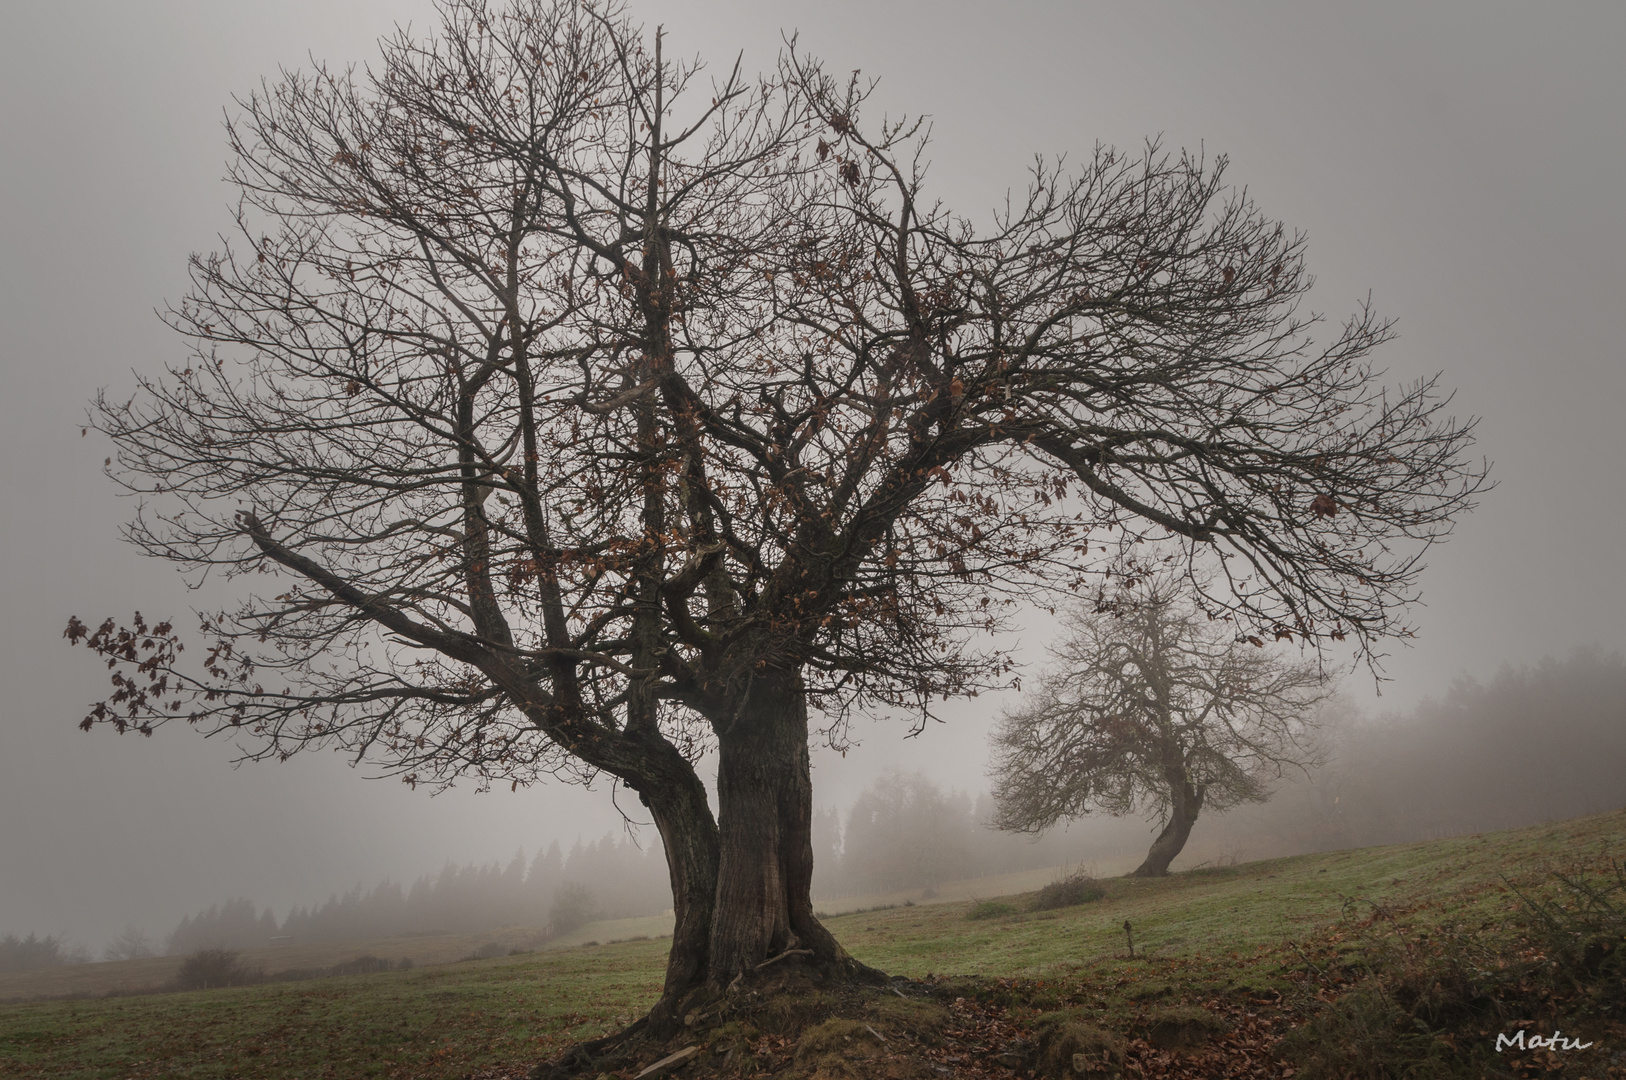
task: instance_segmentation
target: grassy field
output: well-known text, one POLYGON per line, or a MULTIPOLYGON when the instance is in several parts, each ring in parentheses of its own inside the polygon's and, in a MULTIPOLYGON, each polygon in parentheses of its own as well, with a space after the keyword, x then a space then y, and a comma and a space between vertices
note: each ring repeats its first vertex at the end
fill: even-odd
MULTIPOLYGON (((1319 972, 1341 955, 1353 964, 1391 935, 1429 936, 1470 925, 1494 933, 1519 907, 1502 875, 1528 893, 1552 888, 1548 871, 1626 849, 1626 811, 1498 834, 1304 856, 1190 872, 1155 881, 1110 879, 1104 899, 1080 907, 969 920, 970 900, 830 916, 830 927, 856 957, 892 973, 919 978, 948 975, 1030 980, 1076 996, 1084 986, 1108 1008, 1132 1009, 1149 1000, 1228 993, 1285 994, 1308 965, 1319 972), (1129 959, 1124 921, 1132 923, 1136 958, 1129 959)), ((390 973, 180 994, 0 1003, 0 1076, 69 1078, 386 1077, 442 1078, 506 1074, 569 1043, 608 1031, 645 1010, 658 992, 666 941, 660 939, 574 947, 390 973)))
MULTIPOLYGON (((327 969, 366 954, 395 963, 410 959, 412 966, 448 964, 476 955, 487 957, 540 948, 554 949, 671 935, 673 916, 668 914, 592 922, 549 940, 540 927, 511 927, 480 934, 421 934, 348 943, 284 943, 273 946, 238 950, 245 966, 272 974, 291 969, 327 969)), ((0 973, 0 1002, 47 998, 122 995, 155 991, 174 979, 185 957, 176 955, 125 961, 67 965, 28 972, 0 973)), ((928 901, 918 889, 844 898, 820 903, 820 912, 832 915, 911 903, 931 904, 1027 892, 1042 886, 1064 868, 1049 868, 939 884, 928 901)), ((1124 872, 1136 865, 1138 857, 1093 864, 1091 870, 1105 873, 1124 872)))
MULTIPOLYGON (((504 955, 513 950, 529 951, 543 938, 536 928, 511 928, 478 935, 429 934, 370 940, 362 943, 281 944, 277 946, 239 950, 244 965, 271 973, 293 969, 327 968, 369 954, 395 963, 409 959, 413 966, 449 964, 479 952, 485 956, 504 955)), ((68 965, 28 972, 0 974, 0 1001, 74 996, 78 997, 149 992, 173 980, 185 957, 176 955, 123 961, 68 965)), ((633 937, 635 932, 617 936, 633 937)))

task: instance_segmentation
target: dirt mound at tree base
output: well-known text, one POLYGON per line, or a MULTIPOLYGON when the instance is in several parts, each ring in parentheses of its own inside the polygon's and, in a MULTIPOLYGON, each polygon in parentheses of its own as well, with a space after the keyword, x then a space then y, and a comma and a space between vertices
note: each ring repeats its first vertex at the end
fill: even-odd
POLYGON ((1292 1074, 1275 1052, 1281 1035, 1297 1020, 1273 1002, 1239 998, 1143 1011, 1126 1034, 1107 1031, 1089 1008, 1033 1008, 1034 987, 1007 980, 893 980, 885 986, 824 986, 802 973, 786 971, 774 980, 689 1013, 690 1023, 675 1037, 661 1041, 638 1030, 582 1046, 529 1072, 532 1080, 755 1080, 772 1077, 788 1080, 937 1080, 941 1078, 1086 1080, 1134 1075, 1183 1078, 1270 1077, 1292 1074))

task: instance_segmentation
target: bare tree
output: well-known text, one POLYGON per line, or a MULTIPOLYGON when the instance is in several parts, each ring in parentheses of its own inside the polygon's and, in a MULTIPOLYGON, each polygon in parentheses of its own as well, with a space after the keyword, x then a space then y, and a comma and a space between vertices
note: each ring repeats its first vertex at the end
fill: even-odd
POLYGON ((1036 589, 1064 588, 1129 559, 1142 537, 1171 537, 1230 578, 1224 599, 1246 622, 1369 648, 1397 629, 1423 553, 1471 503, 1484 471, 1463 459, 1471 427, 1445 417, 1431 381, 1387 392, 1363 358, 1390 330, 1364 308, 1322 347, 1311 344, 1302 241, 1222 183, 1223 161, 1101 149, 1076 172, 1035 164, 1027 190, 981 230, 926 199, 923 128, 917 121, 865 121, 866 83, 834 80, 790 44, 772 72, 700 80, 698 63, 673 63, 614 6, 565 0, 445 0, 438 38, 395 34, 370 70, 289 72, 238 103, 228 178, 242 198, 233 236, 193 263, 193 289, 169 319, 195 346, 189 359, 94 407, 91 424, 116 444, 110 474, 140 501, 128 538, 190 574, 241 580, 240 605, 198 615, 202 646, 185 654, 174 620, 68 626, 114 668, 114 690, 85 720, 146 733, 170 717, 239 738, 251 758, 328 744, 426 783, 615 779, 644 801, 665 843, 677 922, 658 1022, 692 992, 716 994, 778 955, 837 977, 867 977, 812 914, 809 746, 815 709, 821 735, 839 744, 853 709, 930 715, 931 701, 1008 682, 1010 659, 975 642, 1036 589), (717 754, 716 816, 694 762, 717 754))
POLYGON ((148 958, 156 955, 152 940, 143 930, 132 924, 127 924, 123 931, 103 950, 103 961, 119 961, 148 958))
POLYGON ((1165 823, 1134 876, 1162 876, 1183 848, 1202 808, 1222 810, 1242 802, 1266 800, 1285 766, 1304 770, 1320 762, 1312 731, 1315 708, 1325 699, 1323 668, 1314 659, 1293 662, 1180 598, 1181 581, 1157 574, 1111 602, 1070 611, 1067 637, 1052 649, 1053 662, 1029 704, 1004 714, 995 735, 995 826, 1012 831, 1036 832, 1096 810, 1117 816, 1147 810, 1165 823))

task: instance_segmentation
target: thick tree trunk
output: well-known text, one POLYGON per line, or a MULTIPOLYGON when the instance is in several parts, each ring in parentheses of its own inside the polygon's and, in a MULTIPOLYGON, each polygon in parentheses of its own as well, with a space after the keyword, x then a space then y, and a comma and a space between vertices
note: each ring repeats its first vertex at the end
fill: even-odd
POLYGON ((650 1018, 658 1028, 668 1026, 676 1017, 676 1010, 683 997, 707 981, 718 866, 718 832, 703 784, 691 769, 641 794, 661 835, 669 871, 675 922, 662 995, 650 1018))
POLYGON ((814 915, 810 894, 813 863, 811 835, 812 801, 806 697, 798 673, 757 671, 729 722, 719 725, 719 862, 709 950, 709 983, 721 989, 769 960, 795 950, 818 968, 860 977, 877 974, 852 960, 814 915))
POLYGON ((1165 876, 1172 861, 1184 847, 1200 811, 1206 791, 1202 785, 1193 785, 1186 781, 1183 768, 1171 771, 1169 778, 1171 791, 1171 807, 1169 819, 1153 843, 1145 860, 1128 876, 1147 877, 1165 876))
POLYGON ((718 814, 714 823, 704 787, 689 764, 656 749, 635 782, 662 835, 671 878, 676 924, 662 996, 646 1018, 617 1033, 579 1045, 533 1072, 533 1076, 568 1077, 597 1074, 602 1056, 638 1033, 665 1039, 685 1024, 694 1009, 706 1013, 738 980, 758 972, 778 973, 797 964, 818 980, 884 981, 885 975, 852 959, 813 914, 810 892, 812 873, 812 801, 806 698, 799 674, 758 673, 730 716, 732 722, 716 724, 719 743, 718 814))
MULTIPOLYGON (((705 787, 689 764, 664 740, 653 746, 635 777, 627 776, 650 811, 664 843, 673 897, 675 925, 662 996, 646 1020, 613 1037, 620 1039, 646 1026, 658 1034, 677 1028, 696 1001, 714 1000, 741 976, 758 971, 768 960, 794 960, 814 968, 820 978, 882 979, 883 975, 853 960, 814 915, 810 896, 812 873, 812 801, 806 698, 799 675, 759 671, 725 724, 719 723, 718 815, 714 820, 705 787)), ((579 1048, 588 1058, 609 1043, 602 1040, 579 1048)))

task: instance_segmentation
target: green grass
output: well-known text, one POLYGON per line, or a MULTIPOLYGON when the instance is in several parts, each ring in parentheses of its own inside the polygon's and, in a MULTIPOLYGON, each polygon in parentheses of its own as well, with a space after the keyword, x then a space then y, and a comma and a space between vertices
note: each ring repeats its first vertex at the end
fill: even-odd
MULTIPOLYGON (((1286 993, 1308 963, 1357 965, 1396 926, 1370 917, 1377 906, 1401 914, 1405 934, 1472 925, 1494 933, 1519 909, 1500 875, 1529 888, 1548 888, 1546 871, 1626 847, 1626 812, 1498 834, 1289 858, 1179 874, 1163 880, 1109 879, 1104 898, 1082 906, 1043 911, 968 920, 969 901, 832 916, 828 926, 857 958, 895 974, 1020 979, 1077 998, 1084 987, 1108 1010, 1220 992, 1286 993), (1136 957, 1128 958, 1124 921, 1133 925, 1136 957)), ((0 1004, 0 1075, 56 1078, 395 1077, 447 1078, 539 1060, 566 1043, 598 1035, 640 1014, 658 995, 667 940, 655 940, 565 949, 374 975, 181 994, 0 1004)))
POLYGON ((542 960, 535 955, 454 964, 405 972, 177 994, 0 1005, 0 1076, 81 1078, 370 1077, 463 1077, 472 1070, 540 1059, 565 1043, 596 1036, 647 1008, 658 993, 666 942, 650 941, 561 951, 542 960))

